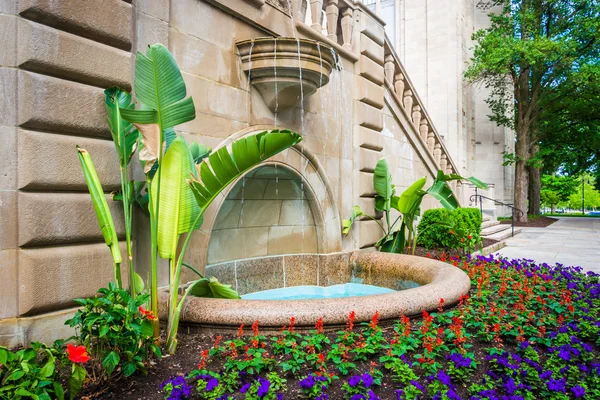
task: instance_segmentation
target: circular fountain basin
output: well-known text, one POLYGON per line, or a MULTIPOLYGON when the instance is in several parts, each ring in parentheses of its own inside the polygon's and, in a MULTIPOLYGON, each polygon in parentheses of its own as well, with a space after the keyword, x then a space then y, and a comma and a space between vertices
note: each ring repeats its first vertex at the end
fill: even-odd
POLYGON ((263 37, 254 39, 241 41, 236 43, 241 58, 243 70, 248 74, 251 83, 261 94, 266 104, 272 112, 286 111, 296 106, 302 98, 314 94, 318 88, 328 83, 330 74, 335 64, 334 53, 329 45, 312 40, 287 37, 263 37))
MULTIPOLYGON (((275 256, 242 260, 207 266, 206 271, 207 276, 215 276, 223 283, 232 284, 241 295, 293 286, 331 286, 359 281, 363 284, 388 289, 387 293, 345 297, 301 299, 246 299, 236 300, 188 297, 182 311, 180 321, 189 331, 208 330, 235 330, 242 324, 249 326, 257 320, 263 332, 278 332, 283 325, 288 325, 290 317, 295 317, 297 330, 313 330, 315 322, 322 317, 326 329, 336 329, 344 325, 348 314, 354 310, 358 322, 368 321, 378 311, 382 320, 397 319, 400 315, 410 316, 419 315, 423 310, 432 311, 438 309, 441 297, 446 307, 456 304, 461 296, 467 294, 470 288, 470 279, 463 271, 446 263, 422 257, 386 253, 357 251, 322 255, 311 254, 275 256), (421 286, 413 287, 406 282, 413 282, 421 286)), ((160 316, 163 320, 167 318, 169 296, 167 290, 162 290, 159 297, 160 316)))
POLYGON ((378 294, 382 294, 394 292, 393 289, 382 287, 357 283, 347 283, 324 287, 309 285, 266 290, 252 293, 241 296, 243 300, 290 300, 313 299, 342 298, 342 297, 363 296, 378 294))

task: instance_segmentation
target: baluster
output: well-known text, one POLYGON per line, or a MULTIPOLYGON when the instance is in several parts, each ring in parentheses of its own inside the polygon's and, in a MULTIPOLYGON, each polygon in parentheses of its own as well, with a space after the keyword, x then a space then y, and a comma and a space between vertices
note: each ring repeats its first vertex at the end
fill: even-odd
POLYGON ((447 158, 446 154, 441 154, 440 160, 439 163, 440 170, 441 170, 445 173, 446 173, 447 165, 447 158))
POLYGON ((442 152, 440 143, 436 141, 435 144, 433 154, 435 160, 438 167, 440 165, 442 152))
POLYGON ((339 11, 338 4, 338 0, 328 0, 326 10, 327 24, 328 38, 337 43, 337 30, 339 11))
MULTIPOLYGON (((450 175, 454 173, 454 172, 451 166, 449 165, 447 165, 446 171, 446 175, 450 175)), ((451 188, 453 192, 456 190, 456 181, 450 181, 449 183, 451 188)))
POLYGON ((409 113, 411 109, 412 110, 413 101, 412 92, 411 90, 406 90, 404 93, 404 97, 403 101, 405 110, 409 113))
POLYGON ((321 18, 321 14, 323 6, 323 0, 310 0, 310 9, 311 13, 312 23, 311 27, 318 32, 322 34, 321 18))
POLYGON ((352 50, 352 38, 353 28, 352 13, 352 9, 347 8, 342 11, 341 25, 342 33, 343 47, 348 50, 352 50))
POLYGON ((389 53, 385 58, 384 71, 384 75, 386 80, 392 85, 394 84, 395 65, 393 56, 389 53))
POLYGON ((433 155, 434 154, 435 140, 434 134, 433 131, 429 131, 428 133, 427 142, 427 146, 429 153, 433 155))
POLYGON ((415 125, 415 126, 419 127, 420 126, 421 114, 421 107, 418 105, 414 105, 412 111, 412 120, 415 125))
POLYGON ((395 77, 395 84, 394 82, 395 91, 398 97, 403 101, 404 87, 405 87, 404 76, 402 73, 398 73, 395 77))
POLYGON ((429 129, 427 119, 423 118, 424 119, 421 119, 419 128, 420 134, 421 137, 424 143, 427 143, 427 138, 429 129))
POLYGON ((456 188, 456 196, 460 202, 461 200, 462 202, 463 194, 463 185, 462 181, 457 181, 456 188))

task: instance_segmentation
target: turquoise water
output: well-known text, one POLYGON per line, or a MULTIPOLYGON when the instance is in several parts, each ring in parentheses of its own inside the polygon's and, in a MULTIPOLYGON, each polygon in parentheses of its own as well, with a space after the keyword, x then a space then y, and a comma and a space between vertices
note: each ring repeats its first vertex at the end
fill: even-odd
POLYGON ((354 283, 341 284, 326 287, 314 286, 299 286, 275 289, 246 294, 241 296, 243 300, 289 300, 310 299, 339 298, 355 296, 363 296, 390 293, 396 290, 370 285, 354 283))

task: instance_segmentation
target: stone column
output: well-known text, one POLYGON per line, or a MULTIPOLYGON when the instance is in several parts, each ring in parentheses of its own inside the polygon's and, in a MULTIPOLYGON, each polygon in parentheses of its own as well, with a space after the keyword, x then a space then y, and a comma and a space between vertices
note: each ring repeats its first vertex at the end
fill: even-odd
POLYGON ((421 137, 424 143, 427 143, 427 138, 429 129, 427 119, 423 118, 424 119, 421 119, 419 128, 420 134, 421 137))
POLYGON ((328 38, 337 43, 337 25, 339 13, 338 0, 328 0, 326 10, 327 24, 328 38))
POLYGON ((395 64, 394 59, 392 55, 388 54, 385 58, 384 71, 384 75, 386 80, 392 85, 394 84, 395 64))
POLYGON ((352 50, 352 38, 353 30, 352 13, 352 9, 347 8, 342 11, 341 26, 342 31, 343 47, 348 50, 352 50))
POLYGON ((433 155, 437 165, 439 166, 441 162, 441 156, 442 154, 441 145, 440 143, 436 141, 434 147, 433 155))
POLYGON ((427 140, 427 146, 429 153, 433 155, 434 153, 435 143, 435 139, 433 131, 429 131, 428 133, 427 140))
POLYGON ((310 0, 310 9, 311 13, 312 23, 311 27, 320 33, 322 32, 321 17, 322 10, 323 6, 323 0, 310 0))
POLYGON ((412 111, 412 120, 415 125, 415 126, 419 127, 420 126, 421 114, 421 107, 418 105, 414 105, 412 111))
POLYGON ((410 112, 412 109, 413 102, 412 91, 410 90, 406 90, 404 93, 404 97, 403 101, 404 107, 407 112, 410 112))
POLYGON ((404 87, 405 87, 404 76, 402 73, 398 73, 395 77, 395 84, 394 82, 395 91, 398 97, 403 101, 404 87))
POLYGON ((462 181, 457 181, 456 184, 456 189, 455 194, 456 192, 456 197, 458 198, 459 202, 462 202, 463 190, 463 186, 462 181))
POLYGON ((446 154, 441 154, 440 160, 439 163, 440 170, 444 171, 445 174, 447 170, 447 158, 446 154))

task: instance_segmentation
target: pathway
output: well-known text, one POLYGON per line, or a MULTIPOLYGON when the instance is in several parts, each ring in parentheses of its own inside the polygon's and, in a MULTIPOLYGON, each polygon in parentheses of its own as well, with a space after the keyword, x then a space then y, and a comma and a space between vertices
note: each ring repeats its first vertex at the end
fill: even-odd
POLYGON ((545 262, 549 264, 560 263, 571 266, 581 266, 586 269, 600 274, 600 218, 587 218, 565 217, 545 228, 524 228, 520 234, 506 241, 507 246, 499 251, 498 253, 508 258, 523 258, 532 259, 538 262, 545 262))

